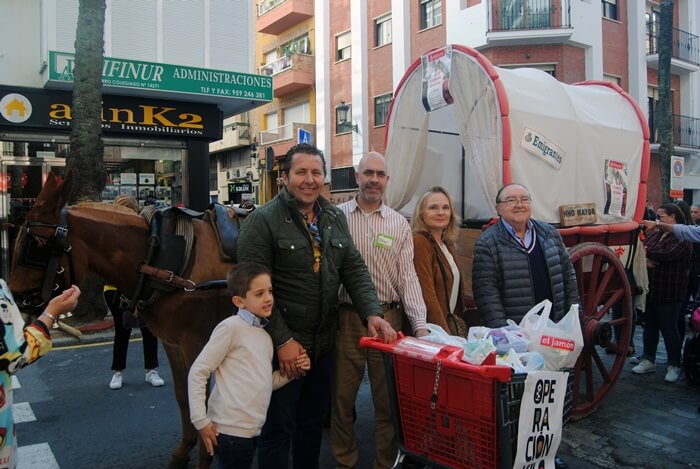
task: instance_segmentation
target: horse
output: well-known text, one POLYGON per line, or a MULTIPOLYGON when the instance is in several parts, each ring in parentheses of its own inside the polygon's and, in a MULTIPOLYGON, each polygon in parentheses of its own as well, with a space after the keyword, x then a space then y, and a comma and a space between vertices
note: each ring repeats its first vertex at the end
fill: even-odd
MULTIPOLYGON (((148 254, 150 227, 145 218, 121 207, 98 202, 67 205, 74 181, 70 172, 61 183, 50 173, 16 240, 8 284, 18 300, 41 308, 50 295, 38 300, 39 293, 46 284, 58 289, 51 269, 55 267, 59 274, 70 275, 72 283, 80 282, 90 270, 123 293, 134 292, 139 280, 139 268, 148 254), (45 262, 42 271, 23 261, 31 247, 50 247, 57 255, 58 266, 45 262)), ((191 365, 207 341, 216 325, 232 313, 231 301, 226 289, 214 288, 203 290, 186 287, 166 294, 156 302, 139 308, 139 313, 151 331, 161 340, 172 370, 173 386, 181 417, 182 431, 181 440, 170 456, 168 468, 183 468, 188 466, 190 452, 198 442, 198 433, 190 422, 187 392, 187 375, 191 365)), ((188 264, 181 275, 191 284, 199 285, 225 278, 234 262, 223 260, 218 248, 216 234, 210 224, 197 219, 192 219, 194 238, 188 264)), ((199 444, 197 467, 209 467, 211 460, 203 444, 199 444)))

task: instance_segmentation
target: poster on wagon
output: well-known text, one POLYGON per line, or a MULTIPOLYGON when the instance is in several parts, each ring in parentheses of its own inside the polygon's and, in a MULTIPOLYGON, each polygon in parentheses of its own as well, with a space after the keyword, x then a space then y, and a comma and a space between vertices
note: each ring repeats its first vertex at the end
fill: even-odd
POLYGON ((561 440, 563 411, 567 388, 568 372, 537 371, 528 373, 525 382, 521 403, 518 427, 517 451, 513 469, 555 469, 554 460, 561 440))
POLYGON ((620 217, 626 217, 626 212, 627 198, 629 179, 627 164, 618 161, 606 159, 604 170, 605 201, 604 214, 620 217))
POLYGON ((427 112, 433 111, 453 103, 454 100, 449 91, 449 86, 452 58, 452 47, 449 45, 421 56, 421 61, 423 73, 422 88, 422 102, 424 107, 427 112))

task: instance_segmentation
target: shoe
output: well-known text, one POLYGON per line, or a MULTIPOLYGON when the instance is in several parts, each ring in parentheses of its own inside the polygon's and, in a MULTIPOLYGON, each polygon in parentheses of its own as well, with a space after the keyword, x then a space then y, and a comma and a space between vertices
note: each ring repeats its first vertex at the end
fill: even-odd
POLYGON ((115 372, 113 375, 109 384, 109 388, 114 390, 122 388, 122 373, 120 372, 115 372))
POLYGON ((668 366, 666 375, 665 376, 665 381, 671 383, 678 381, 680 374, 680 367, 676 366, 668 366))
POLYGON ((641 363, 645 358, 644 353, 642 353, 640 354, 635 356, 630 359, 629 362, 630 364, 637 365, 641 363))
POLYGON ((164 381, 158 374, 156 370, 152 370, 148 372, 147 372, 145 376, 145 381, 155 387, 159 387, 164 385, 164 381))
POLYGON ((638 374, 654 373, 656 369, 656 364, 648 360, 644 359, 636 366, 632 370, 633 373, 638 374))

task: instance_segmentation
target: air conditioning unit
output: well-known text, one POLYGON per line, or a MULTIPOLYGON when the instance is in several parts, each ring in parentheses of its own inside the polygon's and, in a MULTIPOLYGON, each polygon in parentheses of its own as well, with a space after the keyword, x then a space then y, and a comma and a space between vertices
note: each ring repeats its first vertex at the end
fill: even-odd
POLYGON ((236 178, 236 170, 232 169, 228 169, 230 170, 226 170, 226 179, 228 180, 232 180, 236 178))

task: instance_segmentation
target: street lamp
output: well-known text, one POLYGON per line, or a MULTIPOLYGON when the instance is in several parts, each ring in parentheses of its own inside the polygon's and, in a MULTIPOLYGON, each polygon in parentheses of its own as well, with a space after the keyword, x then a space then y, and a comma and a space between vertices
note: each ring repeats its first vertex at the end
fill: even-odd
POLYGON ((357 124, 353 124, 352 122, 348 120, 348 116, 349 106, 342 100, 337 107, 337 116, 339 124, 351 130, 356 133, 360 133, 359 132, 357 124))

